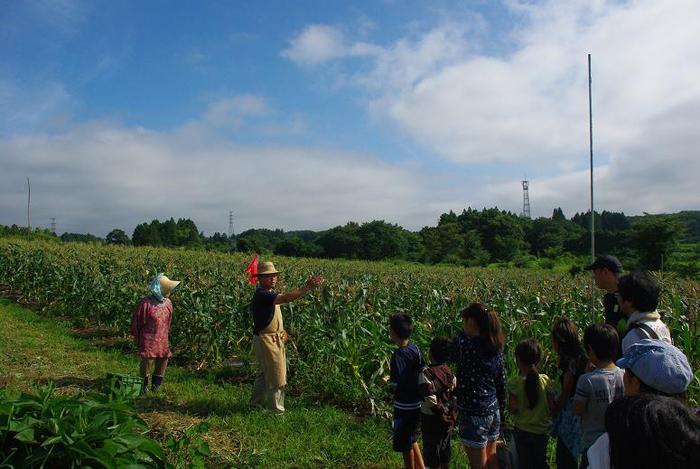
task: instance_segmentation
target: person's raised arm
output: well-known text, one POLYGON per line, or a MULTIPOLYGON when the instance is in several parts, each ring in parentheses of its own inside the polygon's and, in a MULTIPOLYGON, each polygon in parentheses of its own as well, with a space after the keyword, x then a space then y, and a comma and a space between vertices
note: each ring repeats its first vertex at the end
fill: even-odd
POLYGON ((318 276, 311 276, 307 281, 304 286, 291 291, 287 293, 281 293, 277 295, 274 301, 274 304, 277 305, 288 303, 296 300, 323 283, 323 278, 318 276))

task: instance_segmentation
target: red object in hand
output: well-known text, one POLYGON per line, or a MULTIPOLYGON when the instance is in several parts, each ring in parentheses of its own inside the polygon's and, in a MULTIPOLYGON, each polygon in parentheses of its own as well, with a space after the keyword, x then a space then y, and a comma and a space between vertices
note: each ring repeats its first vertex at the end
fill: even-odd
POLYGON ((251 261, 244 271, 244 272, 249 274, 248 282, 252 284, 256 283, 256 277, 258 269, 258 255, 256 254, 251 261))

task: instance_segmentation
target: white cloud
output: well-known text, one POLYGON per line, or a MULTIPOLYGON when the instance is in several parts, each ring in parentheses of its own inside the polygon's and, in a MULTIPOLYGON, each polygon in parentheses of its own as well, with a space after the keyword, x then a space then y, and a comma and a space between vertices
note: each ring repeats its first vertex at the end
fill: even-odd
POLYGON ((700 14, 700 3, 691 0, 674 2, 655 1, 612 2, 587 0, 565 3, 554 1, 536 5, 513 3, 513 10, 523 16, 524 26, 514 32, 515 51, 505 56, 479 54, 467 35, 458 29, 446 32, 440 26, 413 43, 402 39, 378 56, 373 72, 364 77, 381 90, 370 103, 371 112, 382 114, 422 144, 451 160, 460 163, 527 160, 544 165, 581 154, 586 150, 587 98, 586 53, 593 54, 594 115, 596 123, 596 142, 605 153, 619 151, 639 138, 648 121, 660 112, 700 96, 700 83, 694 79, 700 72, 700 37, 696 33, 696 21, 700 14))
POLYGON ((300 33, 289 41, 289 47, 282 52, 282 55, 299 64, 306 65, 316 65, 328 60, 344 56, 346 52, 342 34, 338 28, 326 25, 309 25, 300 33))
POLYGON ((684 122, 700 122, 700 56, 700 37, 697 33, 700 1, 632 0, 628 1, 598 0, 523 2, 513 0, 505 3, 517 22, 511 31, 493 30, 485 35, 483 26, 449 20, 418 36, 414 32, 383 47, 375 46, 366 69, 354 73, 340 67, 339 82, 362 88, 369 112, 378 125, 387 121, 428 151, 458 165, 473 168, 475 172, 491 171, 490 176, 472 186, 482 205, 520 206, 515 191, 523 172, 531 175, 534 201, 546 205, 545 214, 558 205, 581 211, 587 208, 588 104, 587 54, 592 53, 594 133, 594 152, 603 165, 599 169, 601 203, 612 209, 624 209, 631 212, 696 208, 700 202, 700 187, 693 181, 698 171, 696 148, 700 147, 700 134, 691 130, 679 131, 684 122), (508 50, 494 51, 489 42, 497 33, 499 41, 509 44, 508 50), (508 185, 505 191, 497 181, 508 185))
POLYGON ((218 126, 232 125, 235 127, 240 126, 244 119, 264 116, 270 113, 269 105, 263 97, 252 95, 243 95, 224 98, 215 101, 210 104, 205 116, 205 120, 211 125, 218 126))
POLYGON ((37 126, 53 126, 59 121, 69 120, 73 109, 76 104, 75 101, 62 84, 55 82, 47 82, 37 83, 31 87, 0 80, 0 109, 4 109, 0 116, 0 134, 10 131, 21 130, 37 126))
POLYGON ((59 231, 89 231, 103 236, 115 226, 131 232, 137 223, 154 219, 191 217, 204 232, 226 231, 228 210, 234 210, 237 231, 253 227, 281 227, 287 229, 323 229, 352 220, 363 221, 382 219, 418 229, 422 223, 433 223, 450 195, 432 184, 430 177, 412 169, 381 162, 367 155, 289 145, 244 146, 219 138, 193 139, 185 128, 169 133, 156 132, 109 123, 90 123, 76 126, 60 134, 37 133, 0 140, 0 224, 23 224, 25 219, 25 176, 32 178, 33 224, 47 226, 51 217, 56 217, 59 231))
POLYGON ((347 42, 341 29, 334 26, 320 24, 308 25, 301 33, 289 40, 289 47, 282 51, 282 56, 287 58, 300 65, 309 66, 315 66, 331 60, 346 57, 375 55, 380 49, 370 43, 358 42, 351 44, 347 42))

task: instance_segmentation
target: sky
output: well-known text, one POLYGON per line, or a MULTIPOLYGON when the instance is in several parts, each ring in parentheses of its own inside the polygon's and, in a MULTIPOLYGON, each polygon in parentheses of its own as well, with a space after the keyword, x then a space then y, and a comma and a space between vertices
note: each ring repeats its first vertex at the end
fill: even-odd
POLYGON ((700 3, 696 0, 418 1, 159 1, 1 0, 0 5, 0 224, 26 225, 27 176, 31 182, 31 225, 47 228, 55 217, 57 232, 88 232, 101 236, 118 227, 130 235, 137 224, 155 219, 191 218, 205 234, 228 231, 229 211, 233 212, 235 233, 251 228, 324 229, 354 221, 386 220, 412 230, 436 224, 440 213, 495 206, 520 214, 523 206, 522 179, 528 179, 532 217, 549 216, 559 206, 568 217, 589 209, 589 126, 587 53, 592 55, 593 144, 596 209, 638 214, 700 209, 700 34, 700 3))

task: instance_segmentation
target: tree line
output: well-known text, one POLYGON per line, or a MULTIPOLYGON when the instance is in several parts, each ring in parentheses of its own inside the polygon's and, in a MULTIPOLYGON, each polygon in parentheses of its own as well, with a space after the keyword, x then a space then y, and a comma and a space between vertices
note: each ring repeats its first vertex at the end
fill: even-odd
MULTIPOLYGON (((398 225, 379 220, 362 223, 351 222, 322 231, 286 231, 279 229, 251 229, 230 237, 224 232, 205 236, 191 219, 154 220, 137 225, 130 238, 122 229, 113 229, 104 240, 89 234, 64 233, 60 238, 64 241, 98 241, 113 244, 131 244, 137 246, 156 246, 214 250, 226 252, 234 251, 268 253, 287 256, 373 260, 401 260, 431 264, 444 263, 472 266, 484 266, 493 264, 552 267, 561 260, 590 254, 590 212, 577 213, 568 220, 561 208, 554 209, 551 217, 530 219, 496 208, 475 209, 467 208, 458 214, 451 211, 440 216, 435 226, 427 226, 416 232, 407 230, 398 225)), ((655 270, 674 268, 690 275, 697 275, 700 270, 700 211, 687 211, 669 215, 647 215, 630 217, 621 212, 595 212, 596 253, 614 253, 629 265, 655 270)), ((9 233, 14 227, 0 228, 0 235, 9 233)))

